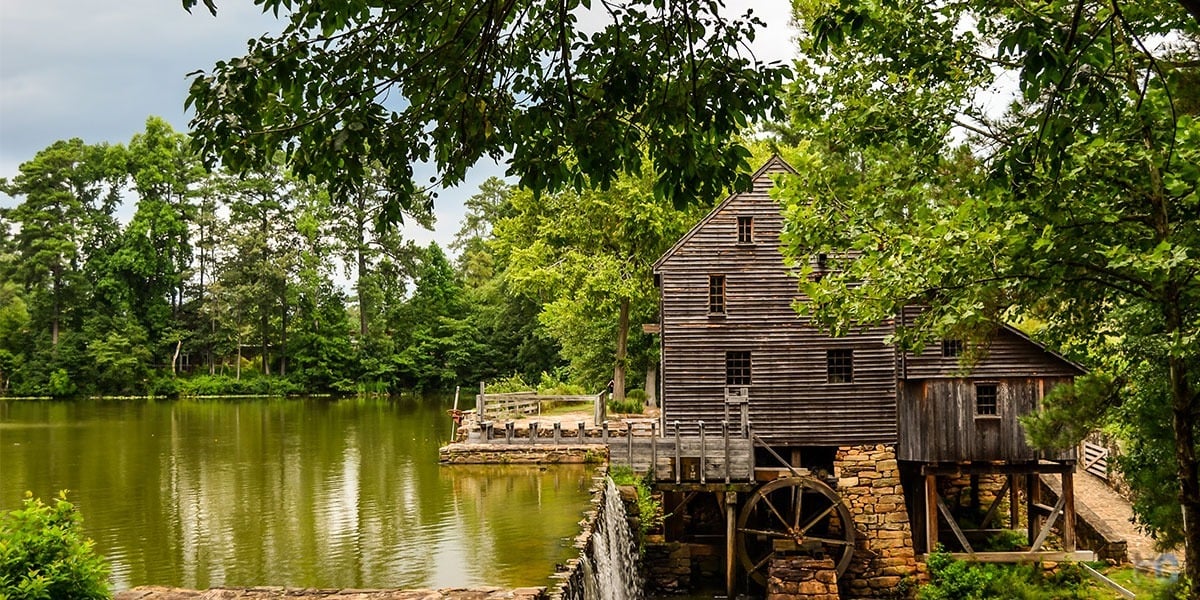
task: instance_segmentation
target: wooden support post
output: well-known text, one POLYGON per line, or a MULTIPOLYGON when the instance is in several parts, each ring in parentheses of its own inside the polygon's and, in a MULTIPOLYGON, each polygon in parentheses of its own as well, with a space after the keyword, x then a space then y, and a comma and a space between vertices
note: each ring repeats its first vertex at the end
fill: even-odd
POLYGON ((1009 500, 1009 523, 1008 528, 1014 530, 1018 528, 1019 517, 1018 479, 1016 475, 1010 473, 1005 476, 1009 484, 1008 488, 1009 500))
POLYGON ((485 415, 484 407, 485 401, 485 384, 482 380, 479 384, 479 393, 477 397, 477 404, 476 408, 478 416, 479 422, 483 423, 485 415))
POLYGON ((707 453, 706 449, 705 426, 704 421, 698 421, 699 431, 700 435, 699 439, 700 445, 700 457, 698 462, 699 476, 699 480, 702 485, 706 483, 706 459, 707 453))
POLYGON ((724 447, 724 481, 727 485, 731 480, 731 452, 729 434, 729 424, 727 420, 722 422, 722 436, 724 447))
POLYGON ((505 424, 505 438, 507 444, 512 444, 515 433, 515 426, 513 421, 507 421, 505 424))
POLYGON ((561 422, 555 421, 553 424, 553 441, 556 446, 561 442, 562 434, 561 422))
POLYGON ((725 493, 726 531, 725 566, 726 598, 735 598, 734 593, 736 573, 736 514, 737 492, 729 491, 725 493))
POLYGON ((1034 541, 1038 538, 1040 531, 1040 518, 1036 511, 1035 506, 1040 503, 1040 483, 1036 473, 1029 473, 1025 475, 1026 485, 1026 503, 1027 529, 1028 541, 1032 550, 1034 541))
POLYGON ((658 477, 657 470, 657 453, 658 449, 657 422, 653 420, 650 424, 651 436, 651 465, 649 471, 651 481, 657 481, 658 477))
POLYGON ((608 445, 609 441, 609 431, 607 422, 600 423, 601 429, 601 439, 603 444, 608 445))
POLYGON ((681 483, 681 442, 679 428, 679 421, 674 421, 675 441, 674 457, 675 465, 675 478, 676 484, 681 483))
POLYGON ((1073 473, 1067 472, 1061 475, 1062 479, 1062 498, 1064 505, 1064 518, 1062 530, 1062 537, 1063 549, 1068 552, 1076 551, 1075 511, 1075 502, 1073 484, 1073 473))
POLYGON ((530 421, 528 428, 529 442, 531 445, 537 443, 539 423, 535 421, 530 421))
POLYGON ((1006 478, 1005 482, 1000 490, 998 491, 982 521, 979 526, 980 529, 985 529, 989 527, 998 514, 998 509, 1003 498, 1011 484, 1011 478, 1006 478))
POLYGON ((578 443, 582 444, 586 443, 586 427, 584 421, 577 422, 578 439, 578 443))
POLYGON ((458 411, 460 391, 460 386, 456 386, 453 403, 452 418, 452 424, 450 442, 452 443, 456 441, 457 434, 459 423, 461 420, 461 415, 458 411), (458 422, 454 418, 455 414, 459 416, 458 422))
POLYGON ((627 448, 628 462, 631 470, 634 470, 634 451, 633 447, 634 443, 633 436, 633 428, 632 424, 626 424, 627 448))
POLYGON ((957 523, 955 518, 949 508, 935 491, 935 496, 938 508, 950 527, 957 540, 967 554, 972 555, 975 553, 965 535, 957 523))
POLYGON ((936 475, 928 474, 925 477, 925 510, 926 548, 927 553, 933 552, 936 548, 938 540, 938 496, 936 482, 936 475))

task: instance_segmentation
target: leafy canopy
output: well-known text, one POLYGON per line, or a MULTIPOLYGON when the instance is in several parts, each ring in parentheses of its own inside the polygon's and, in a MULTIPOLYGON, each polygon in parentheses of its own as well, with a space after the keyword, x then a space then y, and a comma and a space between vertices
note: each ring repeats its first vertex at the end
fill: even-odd
MULTIPOLYGON (((246 56, 216 63, 211 72, 196 72, 187 103, 196 110, 191 129, 206 159, 242 171, 263 165, 281 148, 296 174, 330 183, 337 189, 354 189, 376 159, 387 170, 387 186, 397 194, 386 206, 385 217, 396 222, 420 195, 421 187, 413 178, 415 163, 433 163, 443 186, 461 182, 466 169, 484 157, 505 161, 521 186, 535 191, 608 186, 620 173, 639 175, 646 160, 659 174, 655 192, 683 204, 694 198, 710 198, 731 182, 746 183, 748 151, 733 137, 752 121, 772 113, 788 68, 755 60, 747 48, 762 21, 750 14, 731 19, 720 0, 696 2, 559 0, 453 1, 448 2, 360 0, 332 3, 303 0, 255 0, 263 10, 287 16, 283 32, 249 41, 246 56)), ((182 0, 189 11, 198 0, 182 0)), ((215 13, 215 1, 204 2, 215 13)))

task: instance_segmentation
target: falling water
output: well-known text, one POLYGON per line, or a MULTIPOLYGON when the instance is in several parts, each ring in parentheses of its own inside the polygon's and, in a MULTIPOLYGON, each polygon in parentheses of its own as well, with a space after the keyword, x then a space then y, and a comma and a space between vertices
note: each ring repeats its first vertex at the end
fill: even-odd
POLYGON ((585 580, 584 589, 585 600, 639 600, 643 597, 641 578, 639 574, 637 547, 628 523, 624 506, 614 482, 609 477, 606 483, 605 500, 592 542, 590 556, 583 557, 583 568, 585 580))

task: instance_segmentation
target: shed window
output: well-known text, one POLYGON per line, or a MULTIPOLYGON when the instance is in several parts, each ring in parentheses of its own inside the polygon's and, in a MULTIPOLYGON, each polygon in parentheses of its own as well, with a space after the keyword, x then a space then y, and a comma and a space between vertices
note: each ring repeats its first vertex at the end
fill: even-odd
POLYGON ((753 242, 753 216, 739 216, 737 219, 737 243, 742 244, 749 244, 753 242))
POLYGON ((853 349, 834 349, 827 351, 827 375, 829 383, 849 383, 853 381, 853 349))
POLYGON ((975 385, 975 414, 978 416, 998 416, 998 386, 994 383, 980 383, 975 385))
POLYGON ((725 356, 726 364, 726 385, 734 386, 743 385, 750 385, 751 381, 751 351, 727 351, 725 356))
POLYGON ((961 356, 963 352, 963 341, 958 339, 946 339, 941 341, 941 351, 943 357, 952 358, 961 356))
POLYGON ((711 314, 724 314, 726 310, 725 295, 725 275, 710 275, 708 289, 708 312, 711 314))

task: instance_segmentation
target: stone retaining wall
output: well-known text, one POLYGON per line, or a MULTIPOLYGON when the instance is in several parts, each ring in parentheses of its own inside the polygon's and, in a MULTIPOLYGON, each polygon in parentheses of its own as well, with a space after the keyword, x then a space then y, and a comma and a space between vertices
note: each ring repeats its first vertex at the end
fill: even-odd
POLYGON ((398 590, 392 589, 328 589, 290 588, 267 586, 216 588, 204 590, 196 590, 155 586, 144 586, 117 593, 113 600, 344 600, 542 600, 545 596, 546 589, 541 587, 521 588, 511 590, 486 586, 466 588, 398 590))
POLYGON ((575 445, 483 444, 455 443, 439 448, 439 461, 444 464, 578 464, 607 462, 608 452, 607 446, 597 444, 575 445))
POLYGON ((807 557, 785 557, 773 559, 770 564, 767 585, 766 600, 840 600, 836 568, 832 559, 815 559, 807 557))
POLYGON ((844 596, 856 598, 891 596, 901 589, 902 582, 918 578, 919 570, 914 551, 910 524, 894 448, 890 445, 838 447, 834 462, 834 473, 838 477, 837 490, 850 510, 856 531, 856 545, 853 559, 841 582, 844 596))

